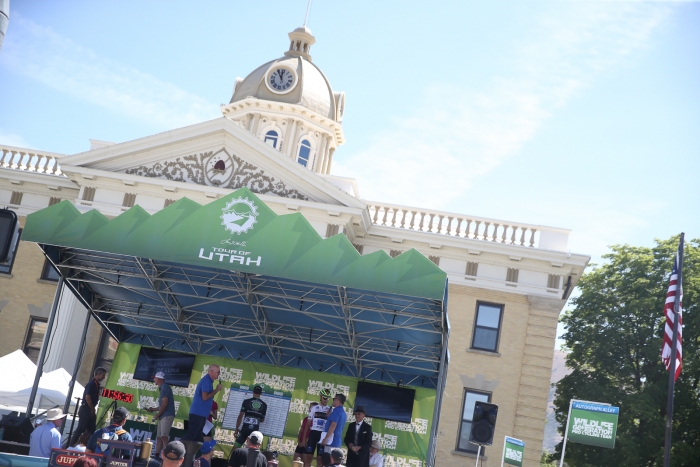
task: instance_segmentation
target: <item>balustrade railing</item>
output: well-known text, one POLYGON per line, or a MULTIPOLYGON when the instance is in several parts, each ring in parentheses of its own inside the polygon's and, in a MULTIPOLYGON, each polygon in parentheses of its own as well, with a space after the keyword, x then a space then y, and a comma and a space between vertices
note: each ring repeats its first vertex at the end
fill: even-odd
POLYGON ((17 170, 59 176, 63 176, 58 162, 61 155, 57 154, 9 146, 0 145, 0 168, 17 170))
POLYGON ((435 233, 449 236, 514 245, 563 251, 567 249, 569 230, 537 225, 526 224, 454 213, 430 210, 413 207, 365 201, 368 205, 371 218, 373 224, 410 230, 435 233))

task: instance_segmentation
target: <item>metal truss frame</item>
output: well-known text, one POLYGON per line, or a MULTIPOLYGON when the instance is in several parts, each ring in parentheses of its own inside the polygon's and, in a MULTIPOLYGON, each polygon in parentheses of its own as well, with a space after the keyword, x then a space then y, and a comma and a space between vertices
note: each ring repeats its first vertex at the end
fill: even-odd
POLYGON ((335 285, 317 284, 246 273, 155 261, 151 259, 48 245, 41 245, 47 257, 74 290, 90 296, 90 300, 82 299, 93 315, 122 342, 131 342, 167 349, 234 358, 335 373, 372 380, 438 388, 448 335, 445 301, 425 299, 349 288, 335 285))

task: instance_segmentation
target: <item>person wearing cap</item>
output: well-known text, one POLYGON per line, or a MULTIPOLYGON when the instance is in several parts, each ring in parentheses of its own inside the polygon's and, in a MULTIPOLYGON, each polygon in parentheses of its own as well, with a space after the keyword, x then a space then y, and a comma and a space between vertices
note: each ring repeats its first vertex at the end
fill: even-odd
POLYGON ((302 458, 305 467, 311 467, 311 463, 315 452, 317 452, 317 465, 321 465, 321 456, 323 452, 323 448, 320 444, 322 434, 324 430, 327 417, 330 410, 328 403, 331 393, 329 389, 322 389, 319 393, 320 403, 310 408, 308 416, 311 426, 306 445, 306 451, 302 458))
POLYGON ((214 389, 214 382, 219 379, 220 371, 220 366, 213 364, 208 367, 207 373, 200 380, 196 387, 189 413, 189 423, 188 432, 181 439, 186 441, 203 442, 203 431, 207 418, 210 414, 214 396, 223 390, 221 382, 214 389))
POLYGON ((162 461, 162 467, 179 467, 183 463, 185 456, 186 450, 184 445, 179 441, 172 441, 167 444, 161 453, 162 461))
POLYGON ((211 467, 211 459, 213 452, 213 450, 217 443, 215 440, 210 440, 204 442, 200 449, 202 455, 197 459, 193 462, 193 467, 211 467))
POLYGON ((342 450, 336 448, 331 451, 331 457, 332 461, 331 466, 343 466, 342 462, 343 460, 344 455, 342 450))
POLYGON ((242 402, 241 409, 237 419, 234 435, 236 438, 235 443, 235 447, 241 447, 251 433, 259 430, 259 425, 264 422, 267 410, 267 404, 260 399, 263 389, 261 385, 256 385, 253 390, 253 397, 246 399, 242 402))
POLYGON ((29 456, 48 458, 50 457, 52 448, 61 448, 61 434, 59 430, 66 416, 61 409, 56 408, 48 410, 45 422, 31 432, 30 439, 30 443, 29 456))
POLYGON ((158 371, 154 378, 154 382, 159 388, 159 407, 150 407, 146 409, 150 412, 157 412, 154 418, 157 420, 157 432, 156 453, 159 454, 164 447, 168 444, 170 431, 175 417, 175 408, 172 388, 165 382, 165 375, 162 371, 158 371))
POLYGON ((86 445, 85 453, 94 453, 101 454, 103 450, 100 440, 109 438, 110 439, 116 439, 120 441, 134 442, 129 432, 123 429, 123 427, 129 415, 129 411, 124 407, 119 407, 114 410, 110 425, 95 431, 86 445))
POLYGON ((370 456, 369 463, 370 467, 383 467, 383 463, 384 459, 380 452, 381 446, 380 441, 376 440, 372 442, 370 449, 370 456))
MULTIPOLYGON (((311 421, 308 415, 302 421, 298 434, 297 442, 297 446, 294 453, 293 460, 301 460, 302 456, 306 452, 306 448, 311 426, 311 421)), ((314 406, 318 405, 318 402, 311 402, 309 406, 309 412, 314 406)))
POLYGON ((346 463, 347 467, 369 467, 370 448, 372 444, 373 433, 371 425, 364 421, 365 415, 365 408, 362 406, 357 406, 354 410, 355 422, 349 424, 344 440, 348 448, 346 463))
POLYGON ((78 413, 79 418, 78 425, 73 434, 69 444, 75 446, 81 434, 87 431, 91 434, 96 430, 96 407, 99 400, 100 392, 100 383, 106 378, 107 370, 101 367, 97 367, 94 372, 92 380, 86 384, 83 395, 83 399, 80 407, 78 413))
POLYGON ((259 450, 263 440, 263 435, 258 431, 253 431, 247 438, 245 447, 240 447, 236 449, 232 450, 228 463, 228 466, 233 467, 247 467, 249 455, 251 453, 257 453, 257 458, 255 462, 255 467, 267 467, 267 460, 264 454, 259 450))

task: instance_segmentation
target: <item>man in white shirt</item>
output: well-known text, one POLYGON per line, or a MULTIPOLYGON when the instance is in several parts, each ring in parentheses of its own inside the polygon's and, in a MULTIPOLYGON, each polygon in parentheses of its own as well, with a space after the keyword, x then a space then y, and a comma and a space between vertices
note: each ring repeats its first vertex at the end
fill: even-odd
POLYGON ((43 424, 34 430, 30 436, 30 445, 29 456, 50 458, 52 448, 61 448, 61 435, 59 430, 66 416, 61 409, 57 408, 48 410, 46 419, 43 424))
POLYGON ((370 456, 369 463, 370 467, 383 467, 383 463, 384 457, 378 452, 381 448, 379 441, 374 440, 370 448, 370 456))

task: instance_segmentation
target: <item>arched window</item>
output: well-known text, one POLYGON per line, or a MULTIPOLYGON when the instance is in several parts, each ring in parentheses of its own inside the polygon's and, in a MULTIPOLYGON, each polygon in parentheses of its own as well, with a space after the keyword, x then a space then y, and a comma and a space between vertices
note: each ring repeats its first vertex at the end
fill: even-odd
POLYGON ((297 161, 303 166, 306 167, 309 161, 311 150, 311 146, 308 140, 303 139, 300 144, 299 152, 297 161))
POLYGON ((264 141, 264 142, 268 144, 274 148, 277 148, 277 144, 278 140, 279 137, 277 132, 275 131, 268 131, 265 136, 264 141))

